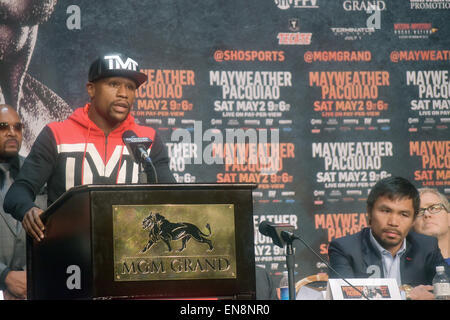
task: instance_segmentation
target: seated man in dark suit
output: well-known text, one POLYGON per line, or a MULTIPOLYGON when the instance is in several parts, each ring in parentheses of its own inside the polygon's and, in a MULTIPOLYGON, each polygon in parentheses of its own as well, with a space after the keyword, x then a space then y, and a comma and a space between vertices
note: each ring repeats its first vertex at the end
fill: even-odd
MULTIPOLYGON (((446 265, 435 238, 423 235, 410 231, 420 208, 420 199, 418 191, 408 180, 398 177, 391 177, 379 181, 372 189, 367 200, 367 209, 370 228, 365 228, 356 234, 333 240, 330 244, 328 252, 331 266, 341 275, 346 278, 396 278, 398 285, 408 285, 405 289, 406 297, 410 299, 434 299, 431 283, 438 265, 446 265)), ((330 277, 340 277, 331 272, 330 277)), ((445 272, 449 273, 448 267, 445 272)))
POLYGON ((274 285, 273 280, 270 274, 265 269, 255 265, 256 285, 256 300, 276 300, 276 291, 274 285))

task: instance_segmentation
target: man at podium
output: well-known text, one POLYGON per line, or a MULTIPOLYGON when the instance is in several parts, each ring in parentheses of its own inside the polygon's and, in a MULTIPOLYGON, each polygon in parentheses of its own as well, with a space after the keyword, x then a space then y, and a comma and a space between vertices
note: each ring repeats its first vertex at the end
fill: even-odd
POLYGON ((65 121, 49 123, 40 133, 23 165, 22 169, 5 197, 4 206, 6 212, 12 214, 14 218, 20 221, 28 234, 38 241, 44 238, 44 226, 40 218, 43 210, 35 204, 36 193, 47 183, 49 205, 65 192, 74 186, 90 184, 120 184, 139 183, 143 167, 150 168, 138 157, 143 157, 146 162, 150 162, 151 168, 144 172, 153 177, 150 182, 163 183, 176 183, 169 167, 169 160, 165 146, 155 129, 137 124, 130 112, 134 102, 136 89, 147 80, 147 75, 139 72, 138 63, 129 57, 116 53, 101 56, 92 63, 89 70, 87 90, 91 101, 83 107, 76 109, 65 121))

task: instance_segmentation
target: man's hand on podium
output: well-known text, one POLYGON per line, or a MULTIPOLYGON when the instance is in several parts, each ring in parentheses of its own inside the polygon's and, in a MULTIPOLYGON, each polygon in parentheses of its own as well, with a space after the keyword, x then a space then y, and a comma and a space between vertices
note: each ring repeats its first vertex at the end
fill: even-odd
POLYGON ((43 232, 45 228, 40 216, 43 212, 43 210, 37 207, 32 207, 31 209, 27 211, 23 219, 22 224, 23 227, 28 234, 33 237, 36 241, 40 241, 44 238, 44 234, 43 232))
POLYGON ((9 271, 5 279, 5 283, 7 288, 4 292, 4 296, 5 300, 27 299, 26 271, 9 271))

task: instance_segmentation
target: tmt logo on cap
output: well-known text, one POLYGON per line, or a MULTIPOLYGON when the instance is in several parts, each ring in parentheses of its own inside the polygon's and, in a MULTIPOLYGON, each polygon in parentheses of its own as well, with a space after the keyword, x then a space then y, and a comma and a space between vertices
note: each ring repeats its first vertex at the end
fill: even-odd
POLYGON ((88 80, 92 82, 108 77, 124 77, 128 78, 132 80, 136 83, 136 87, 138 87, 147 80, 148 76, 144 73, 139 71, 138 63, 134 60, 122 54, 113 52, 115 53, 112 53, 103 54, 92 63, 89 69, 88 80))
POLYGON ((106 55, 105 57, 104 55, 104 60, 108 61, 108 69, 111 70, 130 70, 137 71, 137 69, 138 63, 132 59, 128 57, 124 64, 122 58, 118 55, 106 55))

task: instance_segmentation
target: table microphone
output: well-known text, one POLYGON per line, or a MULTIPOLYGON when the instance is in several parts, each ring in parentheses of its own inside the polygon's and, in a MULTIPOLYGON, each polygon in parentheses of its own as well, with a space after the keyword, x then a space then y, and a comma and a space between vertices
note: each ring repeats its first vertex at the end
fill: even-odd
POLYGON ((282 248, 283 248, 286 242, 282 236, 281 237, 281 232, 284 231, 292 231, 294 230, 294 226, 287 224, 277 224, 270 222, 266 221, 262 221, 259 226, 259 232, 264 235, 270 237, 276 245, 282 248))
POLYGON ((287 224, 278 224, 270 222, 264 221, 260 223, 259 228, 260 233, 271 238, 277 246, 283 247, 285 243, 291 243, 295 240, 299 240, 317 257, 332 271, 355 290, 359 293, 367 300, 369 299, 362 291, 358 289, 350 283, 339 273, 324 259, 299 236, 295 235, 292 231, 294 231, 294 226, 287 224))

